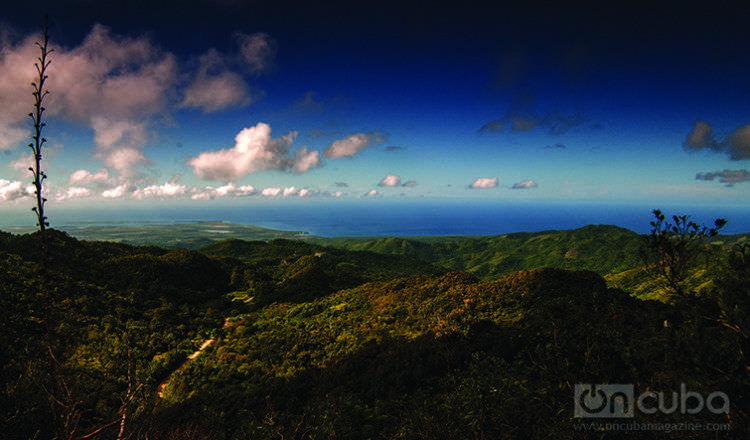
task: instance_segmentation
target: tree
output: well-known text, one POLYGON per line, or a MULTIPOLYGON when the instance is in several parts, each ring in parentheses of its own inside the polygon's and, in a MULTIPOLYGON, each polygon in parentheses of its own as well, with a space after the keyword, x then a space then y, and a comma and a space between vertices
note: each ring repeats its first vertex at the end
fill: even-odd
POLYGON ((687 295, 684 284, 689 274, 690 269, 694 267, 700 257, 708 257, 711 249, 703 242, 706 238, 716 236, 727 223, 726 219, 716 219, 713 228, 701 226, 694 222, 686 215, 681 216, 673 215, 672 222, 666 222, 666 216, 659 210, 653 210, 655 220, 650 222, 652 229, 650 233, 644 237, 644 245, 641 250, 641 256, 648 270, 664 280, 668 288, 679 297, 683 297, 687 295))

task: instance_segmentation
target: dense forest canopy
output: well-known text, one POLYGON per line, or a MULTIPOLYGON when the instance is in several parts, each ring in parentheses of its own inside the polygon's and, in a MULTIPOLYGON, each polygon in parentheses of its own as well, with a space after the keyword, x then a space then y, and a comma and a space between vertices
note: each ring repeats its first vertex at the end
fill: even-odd
MULTIPOLYGON (((635 413, 633 420, 642 423, 700 423, 721 429, 721 438, 743 438, 748 423, 748 361, 750 258, 744 237, 713 237, 704 244, 713 250, 708 261, 696 261, 683 283, 690 295, 678 297, 636 258, 645 237, 617 227, 594 226, 573 230, 458 239, 338 239, 316 245, 310 238, 261 241, 223 240, 192 250, 75 239, 60 231, 48 230, 58 357, 71 411, 51 411, 48 394, 42 290, 37 236, 0 233, 0 307, 2 330, 3 433, 8 438, 53 438, 62 424, 72 438, 114 438, 124 419, 123 438, 204 439, 267 438, 609 438, 624 435, 616 431, 581 431, 585 419, 573 417, 574 384, 631 384, 639 391, 679 392, 682 386, 699 393, 724 392, 730 401, 729 413, 635 413)), ((638 437, 703 438, 703 431, 639 431, 638 437)))

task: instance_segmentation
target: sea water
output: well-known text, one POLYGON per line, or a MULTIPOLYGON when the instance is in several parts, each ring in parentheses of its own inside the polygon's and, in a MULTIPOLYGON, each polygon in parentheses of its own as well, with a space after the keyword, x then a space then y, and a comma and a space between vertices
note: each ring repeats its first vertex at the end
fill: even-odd
MULTIPOLYGON (((170 224, 203 221, 220 221, 242 224, 250 224, 272 229, 303 232, 324 237, 366 236, 483 235, 496 235, 517 232, 530 232, 573 229, 592 224, 616 225, 641 233, 648 233, 653 218, 651 206, 612 204, 515 203, 461 200, 405 201, 380 201, 368 202, 281 201, 270 203, 167 205, 156 207, 90 207, 84 208, 48 207, 51 226, 65 231, 90 225, 115 225, 170 224)), ((690 215, 695 222, 711 226, 716 218, 726 218, 729 222, 723 233, 730 234, 750 232, 750 209, 745 207, 665 206, 659 208, 666 214, 690 215)), ((23 209, 0 212, 0 229, 18 226, 34 226, 34 214, 23 209)))

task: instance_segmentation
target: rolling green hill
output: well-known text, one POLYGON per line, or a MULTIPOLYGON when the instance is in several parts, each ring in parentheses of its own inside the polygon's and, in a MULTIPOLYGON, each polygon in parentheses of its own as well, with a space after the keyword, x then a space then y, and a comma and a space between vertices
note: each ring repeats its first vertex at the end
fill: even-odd
MULTIPOLYGON (((4 438, 115 438, 122 425, 124 438, 206 440, 299 438, 513 439, 572 438, 700 438, 706 433, 680 430, 582 431, 593 420, 573 417, 574 384, 631 383, 637 391, 679 392, 682 386, 705 395, 718 390, 731 401, 729 413, 637 412, 631 422, 668 425, 686 422, 721 427, 721 438, 744 438, 750 422, 750 365, 744 354, 750 351, 750 256, 719 254, 715 271, 694 268, 696 281, 705 284, 695 297, 660 302, 635 296, 660 298, 659 289, 633 261, 639 235, 612 226, 592 226, 571 231, 512 234, 496 237, 353 240, 337 240, 336 247, 285 238, 266 241, 220 240, 195 250, 78 240, 58 231, 50 230, 50 309, 46 309, 37 236, 0 233, 0 427, 4 438), (56 362, 49 362, 50 340, 56 362)), ((720 237, 724 247, 743 237, 720 237)))
POLYGON ((447 240, 411 238, 384 238, 372 240, 336 239, 321 242, 337 247, 353 250, 367 250, 380 253, 412 255, 423 260, 454 270, 465 271, 484 279, 535 268, 550 267, 591 270, 603 275, 623 271, 637 267, 640 263, 638 252, 641 242, 639 235, 632 231, 615 226, 591 225, 579 229, 562 231, 547 231, 532 233, 520 233, 465 239, 452 238, 447 240))

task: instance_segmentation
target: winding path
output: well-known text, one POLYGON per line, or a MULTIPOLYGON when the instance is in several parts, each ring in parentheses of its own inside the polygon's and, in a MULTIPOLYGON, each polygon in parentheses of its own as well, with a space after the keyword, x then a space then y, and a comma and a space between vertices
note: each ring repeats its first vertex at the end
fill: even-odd
MULTIPOLYGON (((157 393, 158 397, 163 398, 164 389, 175 373, 186 366, 189 362, 196 358, 207 348, 216 340, 214 338, 210 338, 202 343, 198 350, 189 355, 186 361, 177 368, 163 381, 158 385, 157 389, 157 393)), ((230 324, 225 317, 222 329, 227 328, 230 324)))

